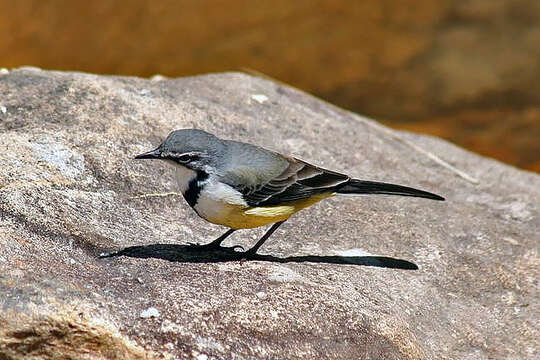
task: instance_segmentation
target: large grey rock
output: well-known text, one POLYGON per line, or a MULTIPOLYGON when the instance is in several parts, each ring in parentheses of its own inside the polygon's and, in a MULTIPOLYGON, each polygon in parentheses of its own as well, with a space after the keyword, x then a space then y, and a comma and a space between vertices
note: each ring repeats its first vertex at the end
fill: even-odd
MULTIPOLYGON (((283 85, 236 73, 167 80, 149 80, 20 69, 0 77, 0 358, 44 357, 165 358, 263 358, 474 359, 497 358, 517 359, 538 358, 538 273, 540 177, 473 154, 438 139, 406 133, 398 136, 433 153, 480 180, 472 184, 373 126, 366 120, 283 85), (280 151, 292 153, 315 163, 362 178, 396 182, 429 190, 447 197, 446 202, 394 197, 332 198, 296 215, 264 245, 260 261, 227 261, 228 253, 192 254, 180 245, 190 242, 209 242, 225 230, 202 221, 177 195, 153 196, 175 191, 172 168, 160 162, 133 162, 133 156, 154 146, 172 129, 198 127, 223 137, 251 142, 280 151), (415 271, 361 265, 391 264, 368 256, 374 254, 412 261, 420 267, 415 271), (98 253, 126 249, 125 255, 99 260, 98 253)), ((227 244, 252 245, 263 229, 238 232, 227 244)))

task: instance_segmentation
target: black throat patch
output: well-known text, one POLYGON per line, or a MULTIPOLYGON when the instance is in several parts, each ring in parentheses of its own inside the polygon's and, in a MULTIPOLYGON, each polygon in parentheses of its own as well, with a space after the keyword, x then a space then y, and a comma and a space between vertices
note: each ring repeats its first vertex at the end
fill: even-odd
POLYGON ((184 197, 187 202, 191 207, 195 206, 198 200, 201 191, 204 184, 205 180, 207 180, 209 176, 206 172, 201 171, 197 171, 197 175, 189 182, 187 191, 184 193, 184 197))

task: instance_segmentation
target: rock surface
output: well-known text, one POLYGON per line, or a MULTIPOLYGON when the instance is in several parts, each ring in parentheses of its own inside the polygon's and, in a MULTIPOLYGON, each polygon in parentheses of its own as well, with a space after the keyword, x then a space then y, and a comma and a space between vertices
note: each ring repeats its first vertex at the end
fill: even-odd
MULTIPOLYGON (((63 356, 74 358, 300 358, 433 359, 538 358, 538 273, 540 177, 464 151, 436 138, 405 133, 398 135, 479 179, 479 184, 470 183, 361 118, 283 85, 237 73, 232 73, 168 80, 151 80, 22 69, 0 75, 0 156, 0 358, 63 356), (321 165, 359 177, 406 184, 439 193, 448 199, 443 203, 421 199, 375 196, 368 198, 332 198, 302 212, 281 227, 261 250, 260 261, 239 261, 225 253, 193 254, 181 245, 191 242, 207 243, 225 230, 202 220, 175 194, 156 196, 175 191, 172 168, 157 162, 133 162, 133 156, 154 146, 174 128, 201 128, 227 138, 247 141, 304 158, 321 165), (412 261, 420 267, 414 271, 363 265, 392 265, 389 259, 372 258, 371 254, 412 261), (99 253, 126 249, 123 256, 99 259, 99 253)), ((263 229, 236 233, 226 244, 252 245, 263 229)))

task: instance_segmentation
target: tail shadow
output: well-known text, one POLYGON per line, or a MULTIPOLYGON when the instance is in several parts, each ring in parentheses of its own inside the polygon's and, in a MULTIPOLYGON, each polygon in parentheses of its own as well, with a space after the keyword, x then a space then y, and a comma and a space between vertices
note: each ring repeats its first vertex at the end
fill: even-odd
POLYGON ((149 244, 151 245, 133 246, 125 248, 116 252, 108 253, 104 253, 99 256, 101 258, 124 256, 135 258, 154 258, 166 260, 173 262, 196 263, 214 263, 234 261, 263 261, 279 263, 301 263, 305 262, 335 264, 344 264, 388 268, 410 270, 417 270, 418 266, 411 262, 405 260, 388 257, 378 256, 318 256, 314 255, 298 256, 293 256, 282 258, 270 255, 266 255, 256 254, 246 258, 243 252, 237 251, 232 247, 221 247, 214 249, 205 249, 195 246, 189 245, 167 244, 149 244))

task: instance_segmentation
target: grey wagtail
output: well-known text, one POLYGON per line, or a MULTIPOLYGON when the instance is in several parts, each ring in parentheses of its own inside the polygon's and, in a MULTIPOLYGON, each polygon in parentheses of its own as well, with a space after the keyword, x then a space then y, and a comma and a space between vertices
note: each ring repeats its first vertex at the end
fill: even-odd
POLYGON ((139 155, 134 159, 158 159, 167 161, 176 167, 178 185, 186 201, 200 217, 212 223, 222 225, 230 228, 226 233, 207 245, 192 245, 203 248, 218 249, 223 241, 236 230, 258 227, 273 224, 257 243, 244 253, 246 257, 253 256, 276 229, 295 213, 322 200, 336 195, 367 194, 383 194, 419 197, 437 200, 445 200, 441 196, 428 192, 400 185, 354 179, 346 175, 318 167, 301 160, 246 143, 221 139, 205 131, 194 129, 183 129, 171 132, 165 140, 155 149, 139 155))

